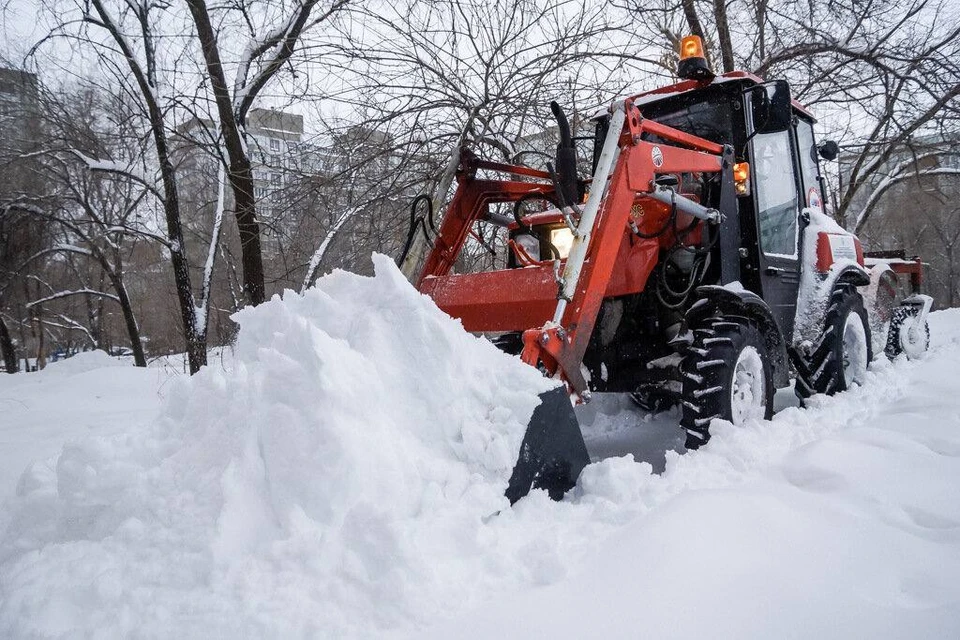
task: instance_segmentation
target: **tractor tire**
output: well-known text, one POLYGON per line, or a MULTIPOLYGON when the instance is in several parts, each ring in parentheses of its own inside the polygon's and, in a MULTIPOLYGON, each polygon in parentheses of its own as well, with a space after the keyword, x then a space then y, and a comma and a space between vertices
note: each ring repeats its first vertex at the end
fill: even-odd
POLYGON ((910 332, 919 312, 916 307, 898 307, 893 311, 887 336, 887 340, 885 348, 885 355, 892 360, 902 353, 906 354, 908 359, 914 359, 919 357, 928 350, 930 339, 929 323, 925 320, 921 330, 910 332))
POLYGON ((755 324, 743 318, 714 316, 705 320, 700 327, 694 329, 694 339, 681 363, 682 392, 681 407, 681 425, 687 433, 686 449, 697 449, 709 440, 709 424, 714 419, 723 419, 739 425, 750 419, 771 419, 773 412, 774 385, 772 368, 763 337, 755 324))
POLYGON ((809 356, 793 360, 798 373, 794 391, 801 401, 817 393, 830 395, 847 390, 855 383, 863 384, 867 367, 873 356, 869 322, 862 297, 852 284, 840 283, 833 291, 824 324, 824 329, 809 356))

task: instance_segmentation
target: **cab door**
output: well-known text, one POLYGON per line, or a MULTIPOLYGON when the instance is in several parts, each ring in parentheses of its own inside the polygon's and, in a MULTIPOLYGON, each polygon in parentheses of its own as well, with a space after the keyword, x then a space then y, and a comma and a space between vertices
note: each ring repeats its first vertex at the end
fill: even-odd
POLYGON ((762 296, 772 311, 788 343, 792 337, 800 279, 800 214, 802 203, 796 160, 794 134, 792 128, 774 133, 756 133, 751 142, 751 178, 754 186, 756 219, 758 234, 760 277, 762 296))

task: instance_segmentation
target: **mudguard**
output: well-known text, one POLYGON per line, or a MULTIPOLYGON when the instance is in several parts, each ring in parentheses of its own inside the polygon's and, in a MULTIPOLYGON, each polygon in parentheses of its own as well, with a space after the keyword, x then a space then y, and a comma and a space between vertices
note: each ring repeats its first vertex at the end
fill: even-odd
POLYGON ((730 286, 706 285, 697 288, 696 293, 699 298, 686 313, 687 326, 694 326, 700 321, 716 311, 728 316, 741 316, 753 322, 763 336, 771 362, 774 383, 777 388, 789 385, 789 367, 785 341, 780 329, 769 307, 761 297, 743 288, 734 288, 730 286))
POLYGON ((833 263, 825 273, 813 272, 804 265, 804 273, 801 279, 801 285, 797 303, 794 330, 791 346, 799 347, 806 341, 812 342, 817 340, 823 330, 830 299, 836 286, 841 283, 849 284, 855 287, 864 287, 870 284, 870 275, 863 267, 854 262, 833 263))

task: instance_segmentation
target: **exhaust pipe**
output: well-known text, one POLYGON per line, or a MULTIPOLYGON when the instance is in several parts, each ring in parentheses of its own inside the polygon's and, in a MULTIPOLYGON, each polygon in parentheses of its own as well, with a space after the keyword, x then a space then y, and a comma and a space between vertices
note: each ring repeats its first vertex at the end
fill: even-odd
POLYGON ((576 149, 574 145, 571 128, 568 120, 560 105, 555 101, 551 101, 550 106, 558 125, 560 138, 557 148, 555 160, 556 164, 557 181, 561 192, 562 204, 569 205, 579 202, 576 149))

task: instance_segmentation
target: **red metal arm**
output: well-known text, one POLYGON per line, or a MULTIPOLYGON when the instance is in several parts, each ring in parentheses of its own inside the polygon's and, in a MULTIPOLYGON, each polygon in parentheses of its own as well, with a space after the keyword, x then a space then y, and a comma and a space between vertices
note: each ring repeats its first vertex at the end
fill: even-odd
POLYGON ((477 331, 525 330, 523 360, 534 366, 542 363, 551 374, 559 372, 572 391, 582 395, 588 388, 580 370, 604 297, 641 291, 659 256, 660 239, 633 237, 628 224, 634 204, 648 203, 651 210, 663 205, 643 197, 654 189, 657 174, 720 172, 722 146, 643 118, 635 107, 628 103, 626 120, 619 139, 620 153, 596 219, 575 293, 567 305, 560 326, 551 326, 549 321, 558 293, 553 264, 546 260, 531 267, 474 274, 448 275, 474 222, 486 218, 490 203, 515 202, 534 193, 549 197, 555 193, 551 184, 505 180, 476 180, 471 169, 479 167, 539 178, 547 175, 527 168, 476 161, 460 172, 458 189, 441 226, 440 233, 418 281, 418 287, 451 314, 462 318, 466 329, 477 331), (654 144, 641 139, 644 131, 681 146, 654 144))

